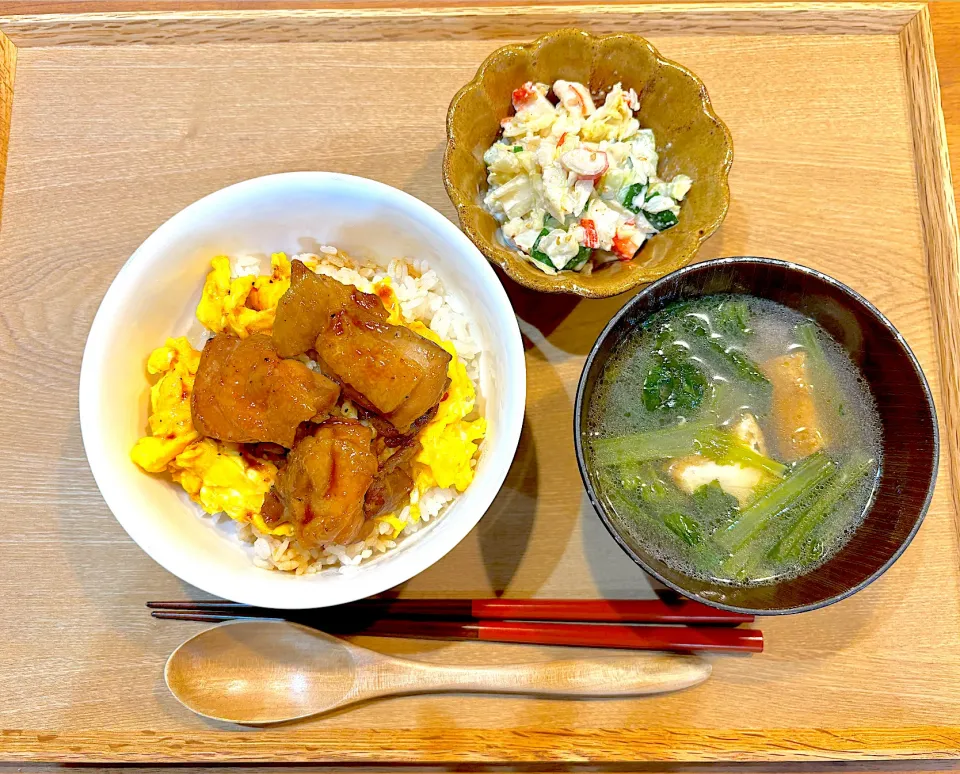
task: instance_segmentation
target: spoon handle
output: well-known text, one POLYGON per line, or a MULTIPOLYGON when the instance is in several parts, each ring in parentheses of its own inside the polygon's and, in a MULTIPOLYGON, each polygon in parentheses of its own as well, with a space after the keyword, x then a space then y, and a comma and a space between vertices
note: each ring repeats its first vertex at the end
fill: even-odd
POLYGON ((677 690, 695 685, 705 680, 711 673, 711 663, 695 656, 667 654, 643 654, 624 656, 603 656, 546 662, 488 667, 451 667, 418 663, 407 675, 411 679, 405 689, 424 693, 444 691, 525 694, 577 697, 604 697, 649 694, 677 690))

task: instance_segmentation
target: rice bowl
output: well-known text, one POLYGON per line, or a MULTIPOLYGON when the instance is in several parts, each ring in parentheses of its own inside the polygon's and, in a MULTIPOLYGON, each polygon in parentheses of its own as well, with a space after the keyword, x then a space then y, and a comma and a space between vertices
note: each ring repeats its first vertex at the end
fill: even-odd
MULTIPOLYGON (((152 413, 161 415, 160 430, 140 438, 130 455, 146 472, 170 472, 204 514, 210 515, 226 534, 252 547, 252 561, 258 568, 308 575, 330 568, 345 574, 353 573, 359 564, 396 547, 397 543, 439 515, 472 482, 473 469, 486 428, 477 391, 481 353, 469 321, 455 297, 448 295, 427 261, 390 260, 386 267, 356 261, 332 246, 322 245, 318 253, 300 254, 289 259, 282 253, 273 254, 269 269, 258 256, 215 257, 196 313, 205 329, 191 339, 170 340, 148 357, 148 370, 158 370, 159 380, 151 390, 152 413), (193 385, 184 384, 172 366, 179 348, 196 361, 212 336, 227 331, 243 336, 270 331, 269 317, 276 314, 276 304, 248 306, 254 281, 271 287, 273 300, 289 283, 291 261, 300 261, 315 273, 377 297, 406 325, 426 326, 454 357, 450 370, 459 382, 437 416, 419 433, 436 441, 445 437, 447 447, 461 435, 460 452, 453 460, 436 460, 421 452, 416 482, 404 505, 370 519, 360 540, 312 546, 299 541, 288 522, 271 528, 256 511, 257 503, 262 507, 266 486, 274 485, 277 467, 269 458, 260 458, 250 445, 224 444, 199 435, 191 422, 182 421, 179 434, 189 433, 186 444, 171 444, 163 412, 181 414, 193 385), (198 469, 197 463, 211 456, 202 452, 213 444, 217 451, 210 470, 198 469), (173 378, 174 409, 161 381, 173 378), (446 427, 456 421, 451 433, 446 427), (150 367, 159 360, 159 369, 150 367)), ((362 422, 376 438, 377 431, 368 420, 360 419, 357 405, 342 397, 333 416, 362 422)), ((303 361, 311 370, 320 371, 318 363, 303 355, 303 361)), ((383 449, 384 460, 390 459, 390 449, 383 449)))
MULTIPOLYGON (((503 482, 517 444, 522 420, 525 376, 519 330, 504 291, 483 258, 450 222, 414 198, 372 181, 324 173, 292 173, 247 181, 215 193, 178 214, 151 236, 124 267, 106 295, 89 336, 81 376, 81 427, 91 468, 108 505, 133 538, 158 562, 185 580, 213 594, 247 603, 294 609, 338 604, 385 590, 421 571, 455 546, 479 520, 503 482), (193 315, 198 300, 196 292, 212 254, 254 255, 259 268, 269 252, 283 248, 291 255, 303 254, 305 248, 325 262, 330 273, 360 272, 356 266, 333 266, 347 254, 378 265, 374 271, 392 279, 405 315, 429 321, 431 329, 455 343, 473 382, 489 427, 476 463, 475 482, 455 498, 444 486, 418 497, 419 519, 397 514, 404 527, 396 534, 367 535, 363 545, 332 546, 317 554, 293 556, 291 543, 252 532, 222 519, 197 519, 197 507, 163 477, 146 475, 129 462, 129 449, 142 434, 149 396, 143 374, 143 356, 169 335, 203 336, 193 315)), ((233 273, 255 270, 235 258, 233 273)))

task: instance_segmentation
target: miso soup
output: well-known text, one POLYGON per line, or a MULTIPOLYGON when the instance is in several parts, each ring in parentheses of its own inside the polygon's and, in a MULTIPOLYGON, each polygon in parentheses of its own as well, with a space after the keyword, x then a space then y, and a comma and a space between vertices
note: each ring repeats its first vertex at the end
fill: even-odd
POLYGON ((813 321, 773 301, 740 295, 716 295, 673 304, 647 319, 619 343, 601 374, 589 413, 586 455, 599 494, 623 529, 669 566, 690 576, 737 585, 772 583, 807 572, 836 554, 859 526, 873 498, 881 470, 880 420, 870 390, 844 349, 813 321))

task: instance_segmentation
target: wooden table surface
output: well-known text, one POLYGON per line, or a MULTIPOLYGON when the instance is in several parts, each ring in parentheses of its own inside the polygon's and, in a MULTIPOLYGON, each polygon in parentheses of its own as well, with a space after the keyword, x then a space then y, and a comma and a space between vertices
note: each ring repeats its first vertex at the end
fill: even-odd
MULTIPOLYGON (((960 169, 960 2, 935 0, 930 5, 942 93, 942 100, 950 151, 951 164, 954 171, 954 190, 960 195, 956 170, 960 169)), ((0 0, 0 15, 19 13, 130 10, 149 8, 160 10, 263 8, 268 7, 312 7, 328 5, 337 0, 318 2, 299 0, 234 0, 230 3, 219 0, 195 0, 189 3, 178 0, 59 0, 0 0)), ((703 766, 637 767, 641 771, 649 772, 665 770, 709 772, 745 771, 749 772, 776 771, 804 772, 811 771, 834 771, 863 772, 960 770, 960 762, 906 762, 899 765, 880 763, 845 764, 764 766, 703 766)), ((432 5, 436 0, 409 0, 405 3, 398 3, 393 0, 368 0, 361 2, 342 0, 346 5, 432 5)), ((0 766, 0 773, 8 771, 40 772, 55 770, 53 766, 35 764, 30 766, 0 766)), ((253 769, 239 767, 228 769, 235 774, 253 769)), ((176 767, 178 772, 195 771, 191 768, 176 767)), ((299 772, 311 770, 305 767, 296 767, 299 772)), ((125 766, 122 771, 135 771, 125 766)))

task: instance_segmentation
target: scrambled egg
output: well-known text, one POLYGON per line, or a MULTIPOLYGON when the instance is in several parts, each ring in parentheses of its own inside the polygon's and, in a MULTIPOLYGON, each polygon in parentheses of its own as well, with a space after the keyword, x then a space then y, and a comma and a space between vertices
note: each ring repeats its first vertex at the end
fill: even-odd
POLYGON ((284 253, 276 253, 271 256, 272 274, 268 275, 231 277, 230 259, 225 256, 216 256, 212 262, 212 270, 207 276, 196 314, 202 324, 215 333, 227 332, 244 339, 254 333, 271 333, 279 300, 290 286, 291 270, 290 262, 284 253))
POLYGON ((203 439, 187 447, 169 467, 173 480, 181 484, 185 491, 209 513, 223 512, 235 520, 242 522, 251 521, 262 531, 277 535, 292 535, 293 526, 285 523, 271 528, 263 522, 260 512, 265 496, 275 481, 278 469, 272 463, 242 454, 237 444, 227 443, 210 439, 203 439))
MULTIPOLYGON (((278 469, 271 463, 242 453, 239 445, 200 437, 192 422, 190 401, 201 354, 182 337, 169 340, 148 357, 148 373, 161 376, 151 389, 151 413, 149 419, 151 435, 141 438, 131 452, 132 461, 151 473, 167 472, 208 514, 223 512, 238 522, 251 522, 261 531, 278 536, 292 536, 293 526, 285 523, 271 527, 265 524, 259 511, 276 478, 278 469)), ((474 411, 477 393, 451 342, 445 341, 420 322, 407 322, 388 278, 359 288, 378 295, 388 311, 391 324, 402 325, 439 344, 453 356, 447 370, 451 382, 434 419, 424 427, 419 436, 422 448, 415 461, 414 490, 411 496, 411 518, 419 520, 418 500, 430 487, 454 487, 462 493, 474 478, 473 459, 487 430, 485 418, 467 419, 474 411)), ((243 338, 254 333, 271 333, 278 303, 290 284, 290 263, 284 253, 272 255, 272 275, 232 277, 229 257, 214 257, 197 310, 197 318, 214 333, 226 332, 243 338)), ((378 517, 392 526, 395 538, 405 525, 394 513, 378 517)), ((318 268, 315 261, 306 263, 311 270, 318 268)))
POLYGON ((430 486, 435 485, 445 488, 453 486, 462 493, 473 480, 474 472, 471 462, 477 451, 477 444, 486 434, 486 422, 484 418, 466 419, 474 410, 476 396, 474 387, 452 344, 442 340, 426 327, 419 331, 416 327, 412 326, 415 331, 439 344, 453 356, 447 370, 451 383, 434 419, 424 428, 420 435, 422 449, 415 460, 425 467, 417 472, 417 486, 421 493, 430 486))
POLYGON ((131 459, 144 470, 154 473, 168 472, 206 512, 213 514, 223 512, 235 520, 243 522, 253 521, 260 530, 279 535, 293 534, 291 525, 283 524, 271 529, 262 520, 260 513, 264 497, 273 484, 278 470, 273 464, 240 454, 239 445, 201 438, 192 423, 190 402, 200 355, 184 337, 168 340, 150 355, 147 365, 148 373, 161 375, 151 389, 150 435, 140 439, 131 452, 131 459))
POLYGON ((149 419, 151 435, 140 439, 131 452, 132 460, 147 472, 162 473, 172 461, 200 436, 193 426, 189 398, 192 391, 200 355, 184 337, 168 339, 165 345, 154 350, 148 358, 147 369, 150 374, 163 374, 151 389, 151 412, 149 419))

